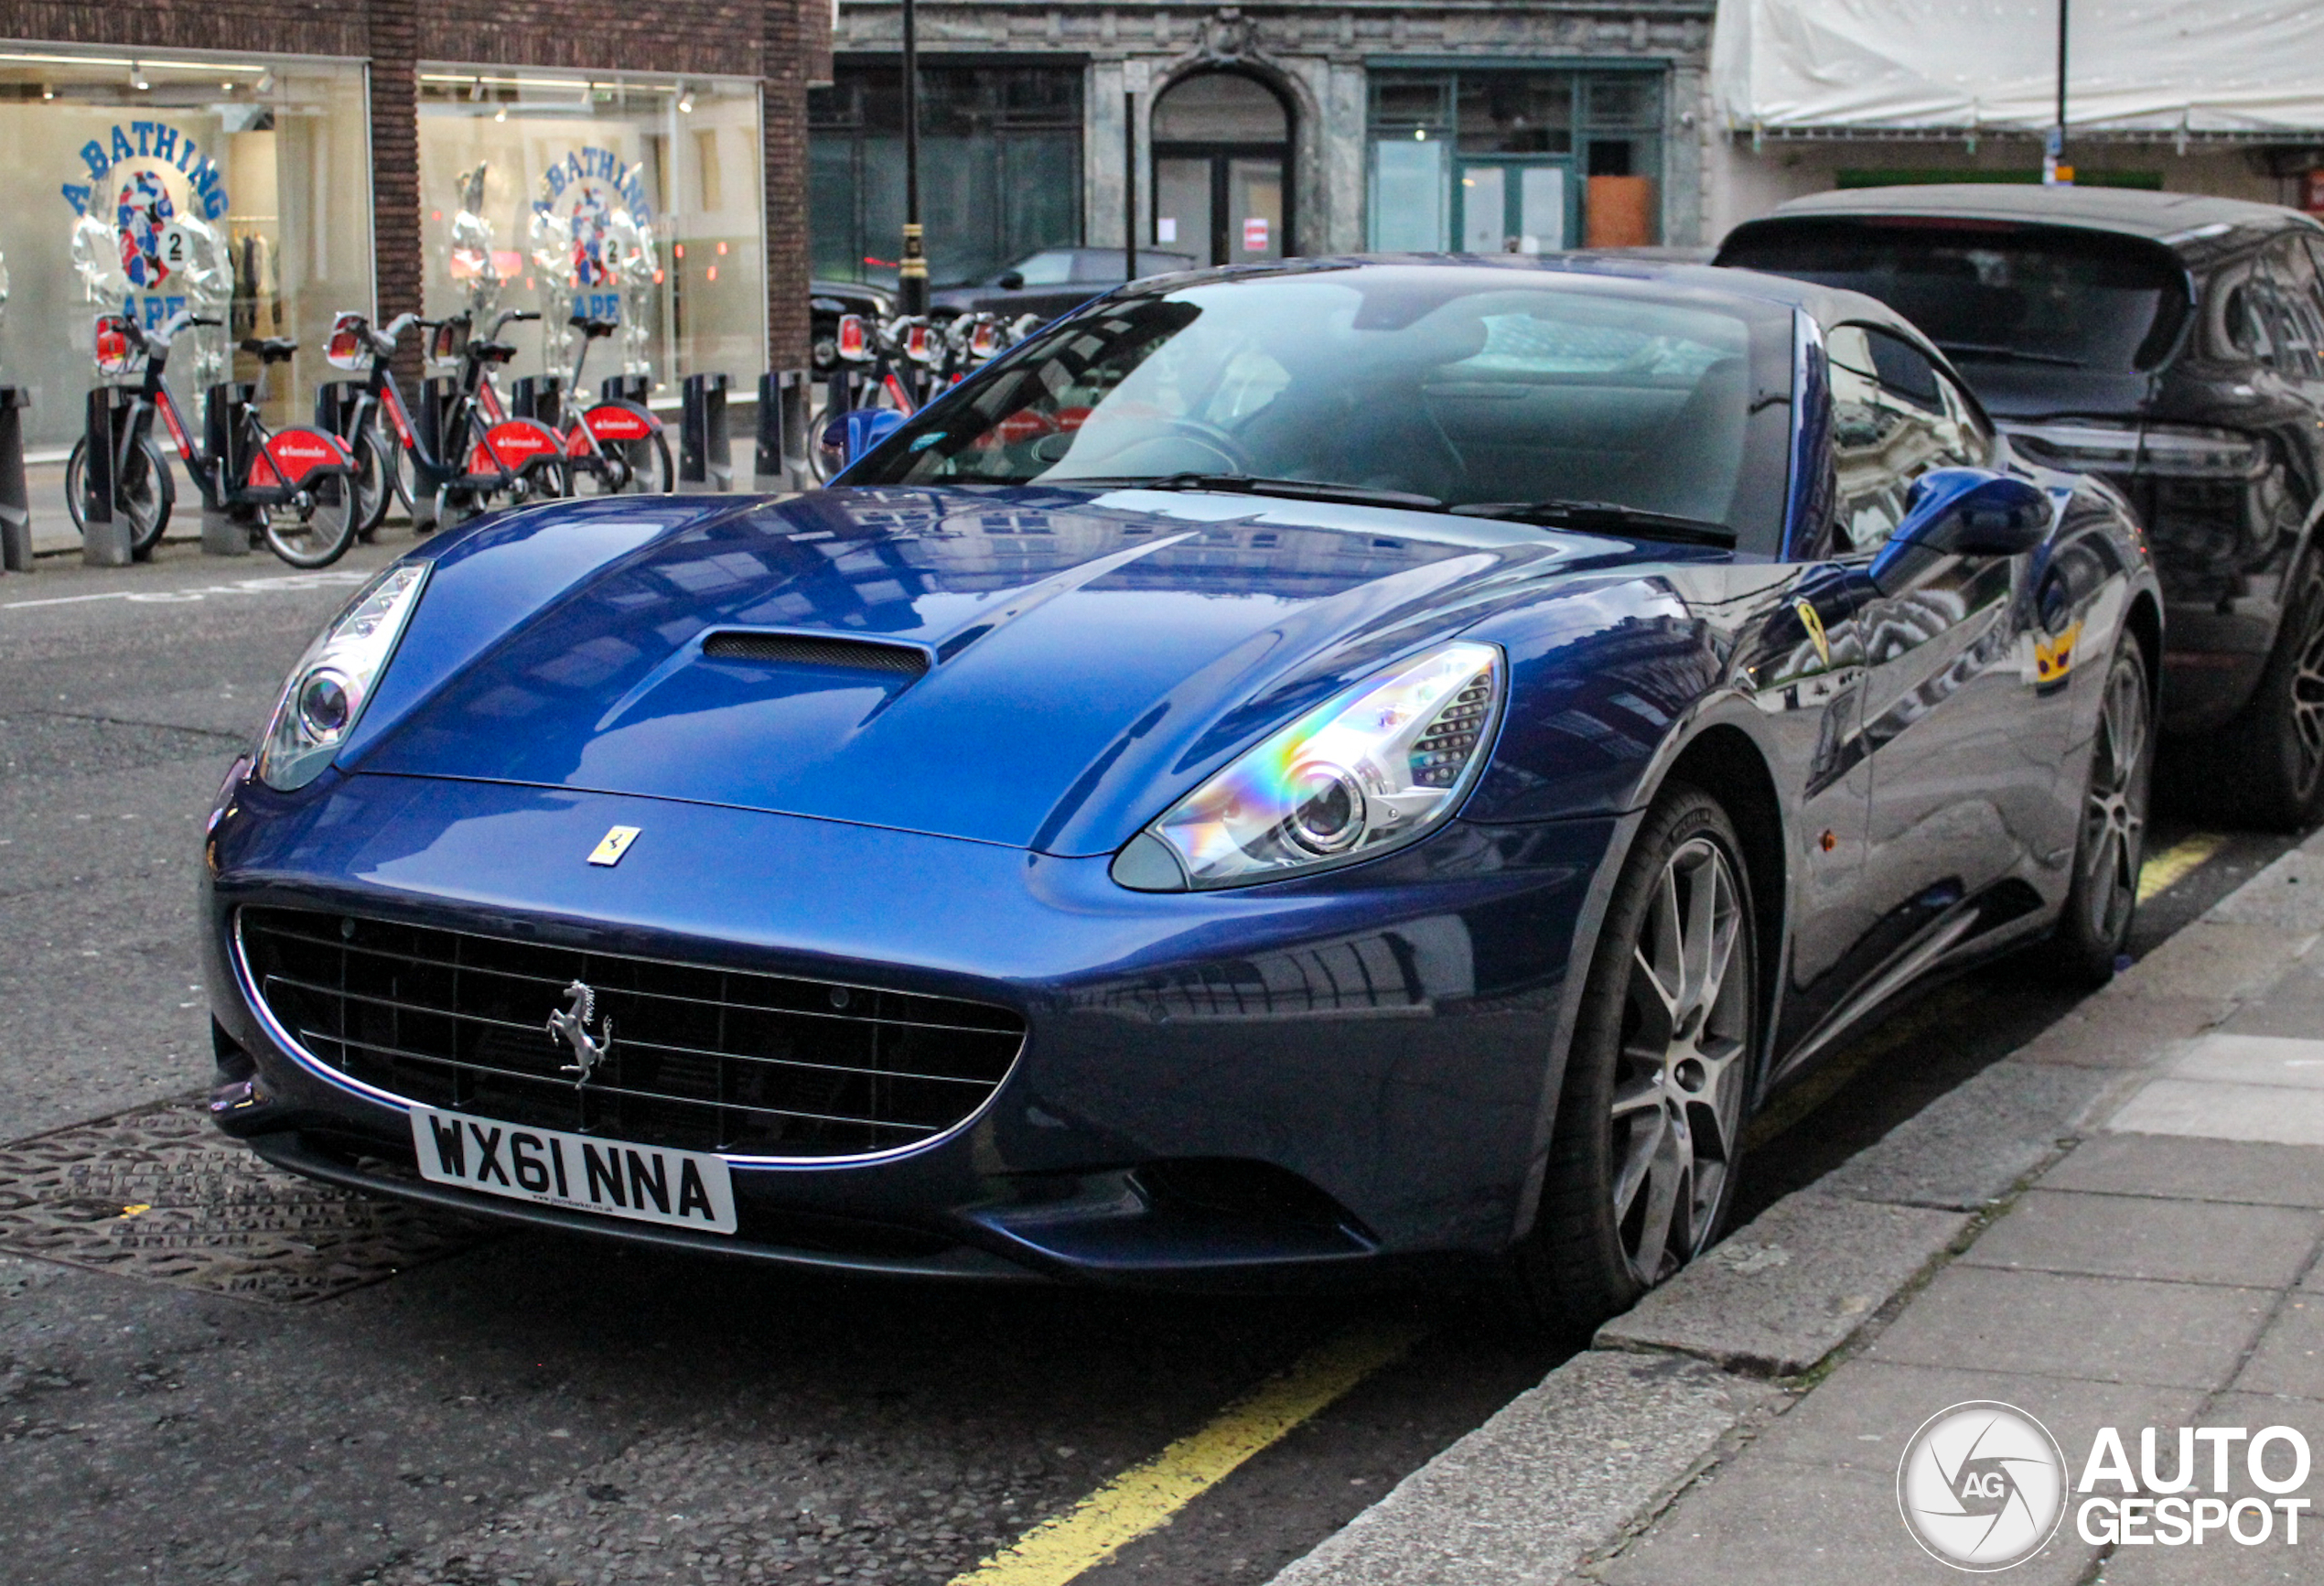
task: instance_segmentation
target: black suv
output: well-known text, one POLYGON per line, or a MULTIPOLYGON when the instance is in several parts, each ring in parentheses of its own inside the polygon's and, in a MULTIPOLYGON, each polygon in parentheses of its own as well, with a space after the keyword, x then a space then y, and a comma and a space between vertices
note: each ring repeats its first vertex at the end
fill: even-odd
POLYGON ((1843 190, 1796 200, 1728 234, 1715 262, 1866 291, 1908 315, 1947 352, 2026 458, 2109 480, 2142 515, 2168 602, 2161 777, 2190 801, 2233 818, 2297 828, 2316 811, 2324 777, 2324 551, 2317 544, 2324 457, 2324 227, 2286 208, 2206 197, 2132 190, 1960 184, 1843 190))

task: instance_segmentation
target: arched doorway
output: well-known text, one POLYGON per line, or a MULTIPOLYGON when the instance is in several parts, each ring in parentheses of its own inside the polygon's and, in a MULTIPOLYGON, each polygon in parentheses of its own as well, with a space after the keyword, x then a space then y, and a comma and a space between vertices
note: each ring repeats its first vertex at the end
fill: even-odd
POLYGON ((1192 255, 1200 265, 1211 265, 1279 259, 1292 252, 1289 171, 1291 131, 1289 112, 1276 94, 1257 80, 1238 72, 1217 70, 1189 76, 1170 86, 1156 102, 1152 118, 1152 241, 1157 248, 1192 255))

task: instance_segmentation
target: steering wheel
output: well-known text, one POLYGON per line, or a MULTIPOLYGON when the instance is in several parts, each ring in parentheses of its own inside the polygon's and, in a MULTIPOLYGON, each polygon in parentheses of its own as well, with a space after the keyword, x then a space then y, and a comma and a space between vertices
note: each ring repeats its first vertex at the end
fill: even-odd
POLYGON ((1167 420, 1168 430, 1180 433, 1220 455, 1228 466, 1219 469, 1187 469, 1182 471, 1243 473, 1252 472, 1250 454, 1235 437, 1222 427, 1188 416, 1167 420))

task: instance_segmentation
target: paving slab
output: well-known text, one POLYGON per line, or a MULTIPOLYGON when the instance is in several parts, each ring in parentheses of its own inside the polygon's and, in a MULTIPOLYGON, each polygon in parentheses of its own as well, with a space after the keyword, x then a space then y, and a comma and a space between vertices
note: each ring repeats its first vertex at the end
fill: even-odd
POLYGON ((2264 997, 2241 1004, 2216 1027, 2229 1032, 2314 1039, 2324 1034, 2324 982, 2302 977, 2295 983, 2289 976, 2264 997))
POLYGON ((1931 1267, 1966 1229, 1965 1214, 1863 1202, 1805 1191, 1786 1197, 1646 1298, 1633 1311, 1605 1324, 1597 1335, 1599 1347, 1676 1350, 1736 1370, 1782 1376, 1802 1374, 1853 1337, 1882 1306, 1931 1267))
POLYGON ((2071 1462, 2079 1458, 2102 1426, 2179 1425, 2188 1421, 2205 1397, 2199 1388, 2116 1385, 2033 1374, 2004 1374, 1984 1369, 1918 1366, 1860 1356, 1846 1362, 1755 1438, 1747 1456, 1881 1472, 1894 1477, 1907 1440, 1927 1419, 1954 1405, 1974 1400, 2005 1401, 2032 1416, 2053 1434, 2071 1462))
MULTIPOLYGON (((1598 1572, 1617 1586, 1959 1586, 1964 1575, 1921 1551, 1899 1516, 1893 1469, 1824 1468, 1785 1461, 1745 1458, 1722 1467, 1689 1490, 1673 1510, 1598 1572)), ((2007 1572, 2008 1586, 2066 1586, 2083 1578, 2097 1555, 2066 1526, 2039 1555, 2007 1572)), ((1479 1586, 1499 1578, 1479 1576, 1463 1585, 1479 1586)))
POLYGON ((1941 1272, 1875 1341, 1868 1354, 1882 1361, 2076 1377, 2099 1381, 2203 1388, 2224 1387, 2278 1300, 2272 1290, 1999 1269, 1956 1264, 1941 1272))
POLYGON ((2044 1189, 2324 1209, 2324 1148, 2222 1140, 2198 1137, 2138 1133, 2105 1133, 2084 1141, 2042 1177, 2044 1189))
POLYGON ((2164 1071, 2174 1077, 2219 1081, 2233 1084, 2268 1084, 2324 1091, 2324 1040, 2211 1031, 2185 1044, 2168 1062, 2164 1071))
POLYGON ((2250 1357, 2233 1385, 2240 1392, 2283 1396, 2324 1401, 2324 1301, 2312 1291, 2293 1294, 2269 1323, 2250 1357))
POLYGON ((1574 1358, 1403 1482, 1387 1497, 1274 1579, 1281 1586, 1555 1586, 1637 1515, 1649 1512, 1689 1476, 1739 1424, 1780 1398, 1779 1391, 1684 1358, 1590 1350, 1574 1358))
POLYGON ((2297 1087, 2233 1084, 2166 1075, 2158 1077, 2136 1093, 2107 1121, 2109 1129, 2306 1146, 2324 1146, 2324 1092, 2297 1087))
POLYGON ((2154 1063, 2176 1042, 2197 1035, 2237 1011, 2238 1005, 2228 998, 2099 993, 2082 1001, 2010 1056, 2013 1061, 2108 1068, 2139 1068, 2154 1063))
POLYGON ((2097 1194, 2036 1188, 2016 1202, 1961 1258, 1964 1265, 2278 1289, 2292 1285, 2309 1266, 2324 1231, 2324 1216, 2308 1209, 2097 1194))
POLYGON ((1932 1104, 1818 1181, 1817 1191, 1855 1199, 1968 1211, 1996 1203, 2102 1113, 2124 1083, 2124 1076, 2099 1069, 2012 1061, 1995 1063, 1932 1104))

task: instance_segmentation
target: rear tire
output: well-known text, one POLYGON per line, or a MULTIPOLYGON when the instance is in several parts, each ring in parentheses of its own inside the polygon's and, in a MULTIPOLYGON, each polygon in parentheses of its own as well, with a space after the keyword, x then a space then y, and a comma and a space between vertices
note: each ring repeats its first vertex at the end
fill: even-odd
POLYGON ((2211 812, 2231 822, 2275 831, 2299 833, 2314 819, 2324 788, 2324 556, 2312 545, 2298 556, 2287 583, 2281 628, 2254 696, 2208 743, 2190 744, 2173 755, 2187 764, 2211 767, 2213 775, 2195 795, 2211 812))
POLYGON ((1647 815, 1617 881, 1588 971, 1564 1077, 1536 1224, 1511 1257, 1507 1270, 1521 1311, 1532 1326, 1576 1342, 1684 1266, 1719 1236, 1733 1199, 1761 1006, 1749 881, 1736 828, 1716 799, 1684 783, 1667 785, 1647 815))
POLYGON ((2154 709, 2142 646, 2127 635, 2115 652, 2105 680, 2083 795, 2080 804, 2072 882, 2053 936, 2035 950, 2043 966, 2063 984, 2093 988, 2111 980, 2135 922, 2139 873, 2144 858, 2154 741, 2154 709))
POLYGON ((395 493, 376 429, 368 426, 357 434, 351 448, 355 468, 357 536, 362 542, 370 543, 383 522, 395 493))

